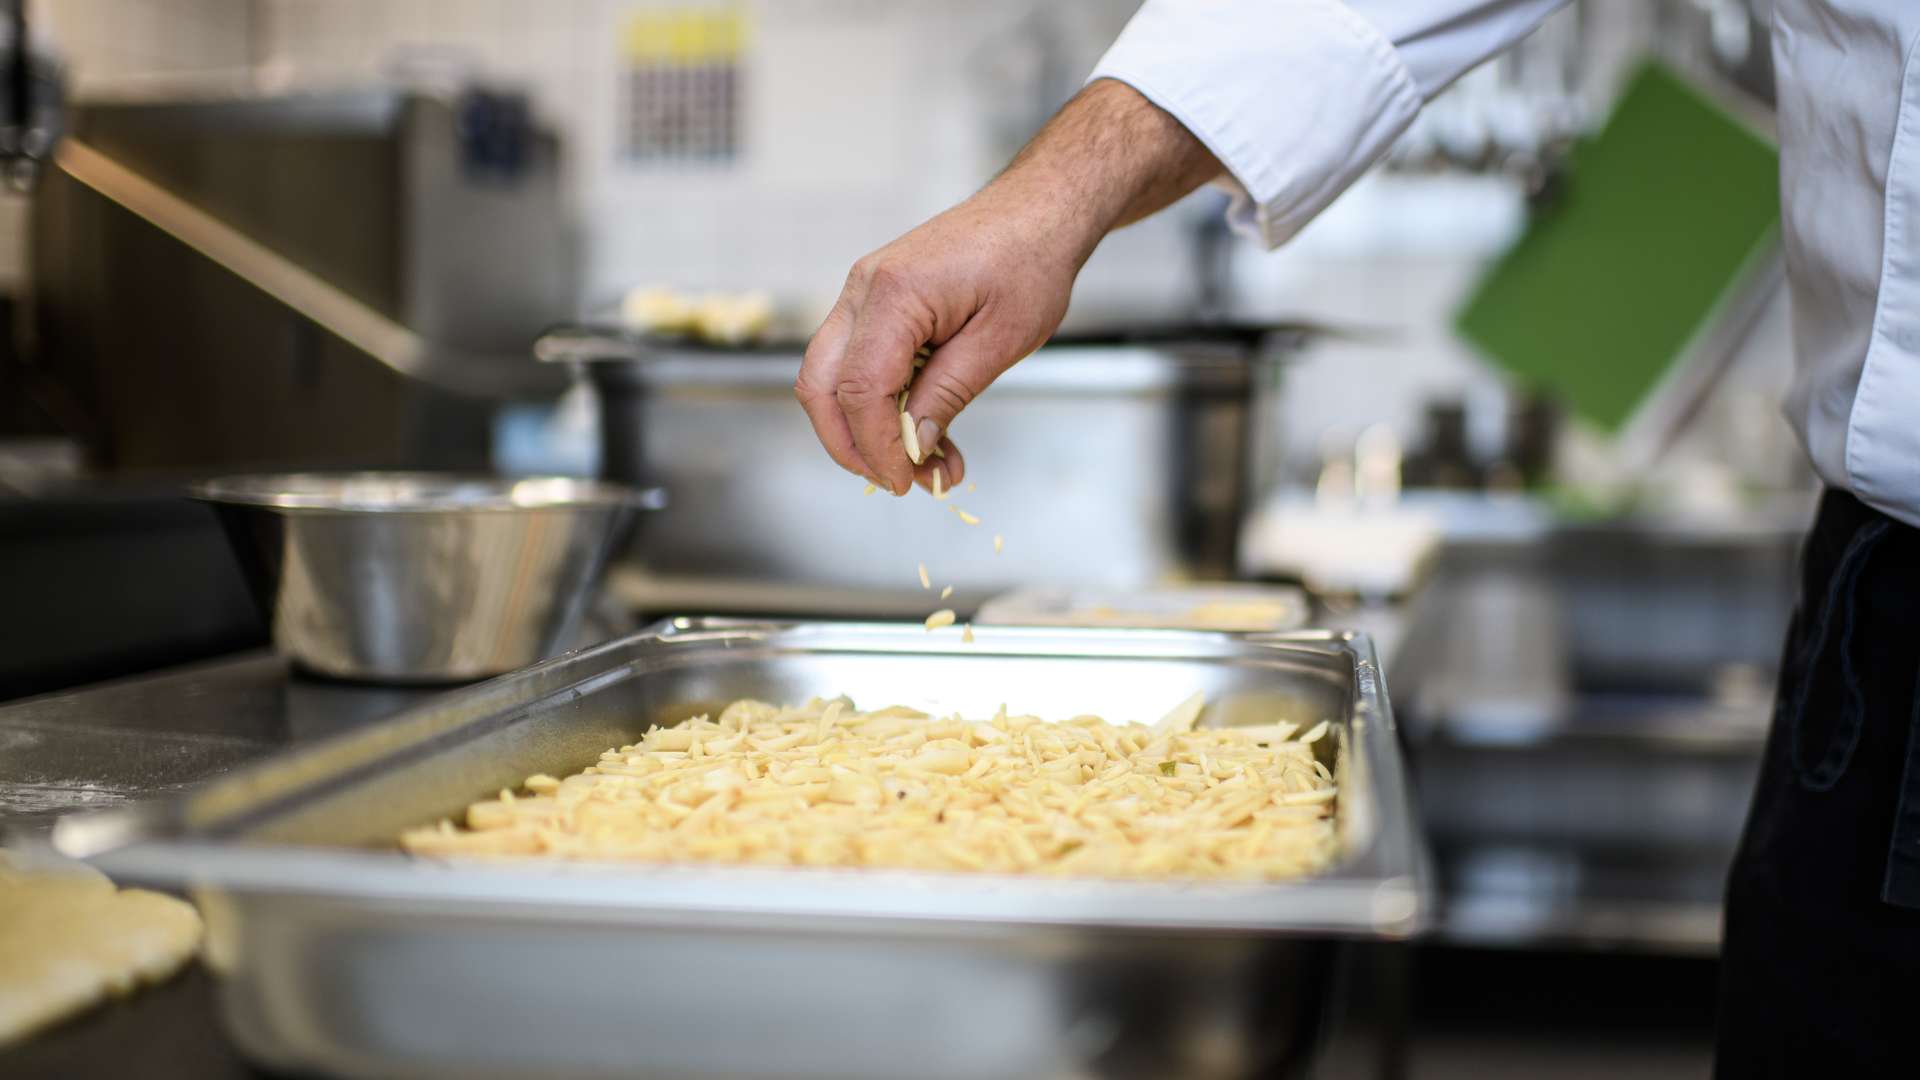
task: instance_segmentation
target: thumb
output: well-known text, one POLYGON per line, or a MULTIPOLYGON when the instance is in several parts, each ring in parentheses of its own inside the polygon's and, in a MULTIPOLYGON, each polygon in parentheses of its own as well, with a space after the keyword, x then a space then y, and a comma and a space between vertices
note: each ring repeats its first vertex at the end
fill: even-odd
POLYGON ((953 337, 935 348, 909 394, 907 409, 914 419, 919 445, 936 446, 960 412, 1003 373, 1031 350, 994 333, 984 325, 992 321, 974 318, 953 337))

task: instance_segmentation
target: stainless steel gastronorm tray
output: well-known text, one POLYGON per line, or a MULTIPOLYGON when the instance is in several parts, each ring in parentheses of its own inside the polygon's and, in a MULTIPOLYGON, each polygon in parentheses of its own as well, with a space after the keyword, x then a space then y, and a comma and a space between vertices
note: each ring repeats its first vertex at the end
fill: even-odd
POLYGON ((1263 635, 981 627, 973 644, 907 624, 768 624, 682 619, 441 697, 381 725, 232 774, 173 802, 62 820, 52 843, 122 878, 194 888, 204 900, 230 1028, 252 1055, 272 1065, 365 1076, 624 1075, 687 1077, 1238 1075, 1305 1062, 1329 990, 1327 938, 1407 936, 1424 921, 1428 888, 1392 720, 1370 643, 1362 635, 1310 632, 1263 635), (1203 724, 1333 720, 1331 736, 1316 745, 1343 785, 1336 812, 1344 852, 1332 870, 1310 880, 1267 884, 1035 879, 927 872, 565 864, 441 863, 401 855, 392 838, 536 772, 575 772, 608 747, 744 695, 783 701, 846 692, 865 707, 896 703, 983 716, 999 705, 1057 718, 1086 712, 1147 722, 1197 689, 1210 700, 1203 724))

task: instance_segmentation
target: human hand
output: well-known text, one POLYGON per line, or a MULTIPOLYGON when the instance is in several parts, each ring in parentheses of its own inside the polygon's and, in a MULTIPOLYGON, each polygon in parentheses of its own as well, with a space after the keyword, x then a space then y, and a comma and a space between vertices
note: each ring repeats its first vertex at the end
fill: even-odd
POLYGON ((795 391, 825 449, 839 465, 900 496, 916 482, 931 487, 935 468, 949 488, 964 478, 964 462, 947 433, 954 418, 997 377, 1048 339, 1064 316, 1075 276, 1100 240, 1110 229, 1156 210, 1221 172, 1217 161, 1179 124, 1126 85, 1102 79, 1078 95, 997 179, 979 193, 857 262, 833 308, 807 348, 795 391), (905 406, 922 456, 911 457, 895 395, 913 381, 905 406), (923 345, 933 350, 923 370, 913 377, 913 357, 923 345))

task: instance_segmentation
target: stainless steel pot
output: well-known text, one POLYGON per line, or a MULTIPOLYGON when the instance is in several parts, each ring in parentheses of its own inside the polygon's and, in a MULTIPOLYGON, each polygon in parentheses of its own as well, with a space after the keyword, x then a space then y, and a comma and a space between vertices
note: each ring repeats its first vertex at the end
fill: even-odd
POLYGON ((607 557, 636 510, 664 505, 662 493, 567 478, 499 479, 400 473, 266 475, 218 479, 197 485, 191 494, 215 505, 268 620, 276 647, 309 670, 330 676, 401 682, 467 680, 514 670, 560 651, 587 604, 607 557))
POLYGON ((554 330, 535 347, 540 359, 582 364, 600 397, 604 475, 618 481, 665 485, 675 493, 675 514, 646 524, 641 535, 649 579, 668 599, 655 607, 714 603, 718 583, 737 586, 756 612, 782 611, 781 594, 814 611, 829 596, 834 611, 899 612, 922 603, 915 562, 925 561, 937 588, 954 585, 953 606, 968 608, 1005 589, 1036 584, 1130 589, 1174 578, 1230 578, 1247 483, 1251 403, 1299 334, 1252 329, 1056 340, 1008 372, 954 427, 967 456, 967 482, 942 506, 921 493, 904 500, 862 496, 862 482, 837 468, 820 448, 792 393, 802 348, 798 343, 735 350, 667 343, 595 330, 554 330), (961 506, 983 522, 972 528, 947 511, 961 506), (1005 536, 1005 552, 994 551, 994 534, 1005 536))

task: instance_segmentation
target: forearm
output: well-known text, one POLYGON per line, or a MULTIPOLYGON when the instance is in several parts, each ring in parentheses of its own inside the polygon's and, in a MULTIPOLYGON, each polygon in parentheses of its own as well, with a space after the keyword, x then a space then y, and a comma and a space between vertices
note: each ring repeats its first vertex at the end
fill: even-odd
POLYGON ((1088 85, 1055 115, 982 194, 1032 199, 1050 207, 1064 234, 1061 238, 1083 263, 1106 233, 1153 214, 1220 175, 1223 168, 1204 145, 1171 116, 1124 83, 1104 78, 1088 85))

